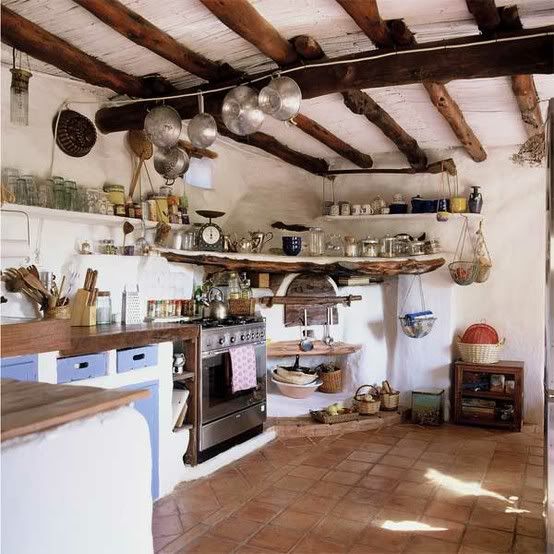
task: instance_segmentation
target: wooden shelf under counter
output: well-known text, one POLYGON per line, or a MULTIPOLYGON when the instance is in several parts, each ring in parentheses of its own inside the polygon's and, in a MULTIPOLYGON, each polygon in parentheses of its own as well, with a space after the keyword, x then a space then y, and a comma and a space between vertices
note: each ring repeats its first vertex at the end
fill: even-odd
POLYGON ((277 358, 291 356, 331 356, 346 355, 354 353, 361 349, 361 345, 351 344, 340 342, 335 342, 329 346, 320 341, 314 341, 314 348, 309 351, 304 351, 300 350, 298 341, 273 341, 268 344, 267 349, 267 358, 277 358))

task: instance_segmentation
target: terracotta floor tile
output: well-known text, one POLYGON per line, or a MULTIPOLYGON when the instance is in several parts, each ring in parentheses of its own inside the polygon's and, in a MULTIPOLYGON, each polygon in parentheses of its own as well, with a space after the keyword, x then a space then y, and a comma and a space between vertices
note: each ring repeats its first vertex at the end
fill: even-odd
POLYGON ((272 524, 289 529, 293 529, 299 531, 307 531, 311 528, 321 519, 321 515, 317 514, 312 514, 295 511, 289 508, 277 516, 272 522, 272 524))
POLYGON ((469 525, 511 532, 514 530, 516 521, 516 514, 512 513, 505 513, 499 511, 486 509, 476 505, 469 521, 469 525))
POLYGON ((389 499, 385 502, 384 507, 388 509, 399 510, 405 511, 411 513, 417 519, 424 511, 427 504, 427 498, 416 498, 412 496, 405 496, 397 494, 392 494, 389 499))
POLYGON ((417 439, 403 438, 397 444, 398 447, 403 447, 420 448, 425 449, 429 446, 429 442, 417 439))
POLYGON ((464 524, 438 518, 434 518, 425 516, 419 520, 422 525, 428 526, 429 527, 417 532, 417 535, 422 535, 431 537, 449 542, 459 543, 461 541, 465 528, 464 524))
POLYGON ((281 509, 281 507, 274 505, 256 501, 252 501, 247 503, 237 511, 234 514, 236 517, 255 522, 266 523, 274 517, 281 509))
POLYGON ((348 550, 348 545, 338 542, 324 539, 316 534, 311 533, 305 537, 296 545, 292 551, 295 554, 345 554, 348 550))
POLYGON ((329 457, 322 453, 315 453, 304 459, 301 464, 305 465, 312 466, 320 468, 331 468, 333 467, 342 461, 334 457, 329 457))
POLYGON ((436 486, 430 483, 419 483, 407 481, 400 481, 395 490, 395 494, 412 496, 418 498, 428 498, 436 492, 437 488, 436 486))
POLYGON ((414 463, 414 459, 410 458, 406 458, 401 456, 397 456, 392 454, 388 454, 382 457, 378 464, 387 465, 402 468, 407 468, 411 467, 414 463))
POLYGON ((330 470, 322 479, 322 481, 327 481, 344 485, 353 485, 357 483, 362 477, 359 473, 345 472, 347 471, 330 470))
POLYGON ((455 521, 462 523, 467 522, 470 516, 471 509, 469 507, 460 505, 452 504, 440 501, 434 500, 427 507, 425 511, 425 516, 435 517, 455 521))
POLYGON ((208 514, 220 509, 221 505, 216 496, 213 490, 206 481, 198 485, 181 492, 179 491, 173 495, 178 508, 181 513, 194 512, 208 514))
POLYGON ((543 502, 545 495, 544 491, 541 487, 535 488, 529 487, 525 487, 522 491, 521 495, 523 499, 534 502, 543 502))
POLYGON ((249 544, 255 546, 278 552, 287 552, 298 542, 302 535, 301 532, 291 529, 271 525, 267 525, 249 540, 249 544))
POLYGON ((272 485, 276 488, 280 488, 286 490, 296 492, 303 492, 307 490, 313 486, 317 481, 314 479, 307 479, 303 477, 298 477, 291 475, 287 475, 282 478, 276 482, 272 485))
POLYGON ((544 455, 544 449, 540 447, 530 447, 529 452, 530 455, 535 456, 539 456, 542 458, 544 455))
POLYGON ((314 486, 309 489, 309 493, 315 495, 321 496, 329 498, 341 498, 347 494, 351 489, 351 487, 335 483, 319 481, 314 486))
POLYGON ((459 550, 457 554, 495 554, 490 551, 488 551, 475 547, 468 546, 464 545, 462 545, 459 550))
POLYGON ((179 536, 173 541, 165 545, 160 551, 162 554, 170 554, 181 553, 185 547, 209 531, 210 527, 208 525, 198 524, 181 535, 179 536))
POLYGON ((165 516, 173 514, 178 513, 178 509, 177 505, 173 496, 168 496, 155 502, 153 506, 153 513, 157 516, 165 516))
POLYGON ((326 516, 318 525, 314 530, 313 533, 323 538, 339 542, 345 544, 353 544, 365 527, 366 522, 355 521, 341 518, 338 518, 335 514, 331 513, 326 516))
POLYGON ((414 461, 420 457, 424 453, 424 449, 420 448, 401 447, 395 446, 388 453, 389 455, 398 456, 409 458, 413 459, 414 461))
POLYGON ((542 466, 528 464, 526 469, 525 471, 525 475, 528 476, 534 477, 543 478, 544 474, 544 471, 542 466))
POLYGON ((179 513, 163 516, 158 516, 154 515, 152 522, 152 533, 154 538, 170 535, 181 535, 184 531, 181 524, 179 513))
POLYGON ((367 476, 379 476, 391 479, 395 479, 398 480, 404 471, 403 468, 394 467, 382 465, 377 463, 370 471, 367 476))
POLYGON ((403 552, 406 554, 456 554, 458 550, 458 546, 459 545, 429 537, 421 536, 416 536, 410 540, 406 548, 403 552))
POLYGON ((335 469, 340 471, 344 471, 358 473, 365 473, 369 471, 373 466, 373 464, 361 461, 354 461, 347 458, 347 459, 338 464, 335 469))
POLYGON ((267 554, 272 551, 269 551, 265 549, 258 548, 247 544, 237 548, 239 549, 235 551, 235 554, 267 554))
POLYGON ((305 465, 296 466, 289 471, 288 474, 293 476, 317 480, 322 478, 327 472, 327 468, 321 468, 313 466, 305 465))
POLYGON ((392 492, 396 487, 398 483, 398 480, 379 476, 380 475, 369 475, 363 479, 359 483, 359 485, 368 489, 392 492))
POLYGON ((543 466, 544 464, 544 458, 542 455, 538 456, 534 455, 529 455, 527 462, 528 464, 532 465, 543 466))
POLYGON ((336 517, 364 523, 369 522, 379 512, 380 507, 375 505, 353 502, 351 499, 349 494, 345 499, 342 500, 331 510, 331 514, 336 517))
POLYGON ((545 551, 545 545, 544 540, 536 538, 528 537, 520 535, 517 535, 515 541, 513 550, 514 554, 543 554, 545 551))
POLYGON ((373 435, 371 440, 373 444, 377 445, 378 444, 386 446, 392 446, 396 444, 400 439, 396 437, 376 433, 378 434, 373 435))
POLYGON ((374 490, 363 487, 356 487, 348 493, 347 499, 352 502, 358 504, 366 504, 379 507, 382 507, 387 500, 391 496, 392 492, 374 490))
POLYGON ((213 526, 210 532, 211 534, 231 540, 235 541, 240 543, 244 541, 260 529, 263 523, 249 520, 234 516, 226 519, 213 526))
POLYGON ((337 459, 337 461, 341 461, 347 458, 356 448, 349 447, 335 446, 334 444, 327 448, 323 451, 324 455, 328 457, 337 459))
POLYGON ((543 503, 531 502, 527 500, 520 500, 518 503, 518 507, 525 512, 521 513, 526 517, 543 518, 544 516, 544 507, 543 503))
POLYGON ((297 498, 300 496, 301 492, 287 490, 273 486, 271 486, 263 491, 256 497, 256 501, 277 506, 285 507, 292 503, 297 498))
POLYGON ((472 547, 480 548, 486 551, 497 553, 501 553, 510 552, 512 545, 512 534, 506 532, 468 526, 462 542, 462 544, 472 547))
POLYGON ((545 523, 543 518, 528 517, 519 515, 517 518, 516 529, 516 534, 523 535, 538 538, 545 538, 545 523))
POLYGON ((374 463, 380 460, 384 454, 383 453, 371 452, 363 450, 356 450, 348 456, 347 460, 353 461, 357 461, 370 463, 374 463))
POLYGON ((354 544, 348 552, 351 554, 383 554, 383 550, 377 546, 371 546, 364 544, 354 544))
POLYGON ((331 510, 333 506, 337 503, 338 499, 331 497, 325 497, 307 493, 304 493, 303 495, 292 503, 289 508, 292 510, 304 513, 324 515, 331 510))
POLYGON ((222 538, 209 535, 205 535, 190 543, 186 548, 186 552, 192 554, 226 554, 232 552, 239 544, 222 538))
POLYGON ((429 479, 427 470, 410 468, 405 471, 400 477, 400 481, 407 481, 419 483, 427 483, 434 482, 429 479))
POLYGON ((401 532, 387 530, 377 527, 373 527, 370 523, 358 538, 357 542, 366 545, 376 548, 380 548, 382 552, 389 552, 398 553, 403 551, 410 538, 410 534, 401 532))
POLYGON ((154 552, 156 553, 160 552, 163 548, 163 547, 172 542, 180 536, 178 535, 171 535, 167 536, 155 537, 153 538, 153 542, 154 552))

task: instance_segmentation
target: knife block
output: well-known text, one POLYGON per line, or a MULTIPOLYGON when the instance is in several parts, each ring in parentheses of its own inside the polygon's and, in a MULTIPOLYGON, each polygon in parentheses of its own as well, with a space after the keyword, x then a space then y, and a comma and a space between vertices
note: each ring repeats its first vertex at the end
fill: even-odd
POLYGON ((89 306, 88 303, 90 298, 91 292, 85 289, 78 289, 73 302, 70 323, 71 326, 96 326, 96 305, 89 306))

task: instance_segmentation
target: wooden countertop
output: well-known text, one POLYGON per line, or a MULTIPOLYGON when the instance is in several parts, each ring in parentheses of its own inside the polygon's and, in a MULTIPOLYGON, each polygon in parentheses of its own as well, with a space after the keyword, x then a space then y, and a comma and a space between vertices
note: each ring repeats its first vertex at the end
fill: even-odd
POLYGON ((71 327, 70 345, 60 350, 60 355, 67 356, 139 346, 181 339, 186 340, 195 340, 199 337, 200 326, 193 323, 181 324, 177 322, 171 323, 144 323, 133 325, 101 325, 93 327, 71 327))
POLYGON ((320 340, 315 340, 313 349, 309 351, 302 351, 299 347, 299 341, 271 341, 267 346, 267 358, 275 358, 291 356, 333 356, 350 354, 359 351, 362 345, 344 343, 339 341, 335 342, 329 347, 320 340))
POLYGON ((71 328, 68 320, 40 319, 34 320, 22 320, 16 323, 6 323, 1 325, 0 336, 0 351, 2 357, 11 357, 60 350, 69 348, 71 328))
POLYGON ((58 385, 43 383, 18 381, 9 379, 1 379, 1 400, 0 441, 2 441, 44 430, 126 405, 137 399, 147 397, 150 393, 146 390, 107 390, 94 387, 58 385))
POLYGON ((55 351, 60 351, 61 356, 100 352, 110 350, 151 344, 180 339, 185 340, 197 340, 201 328, 195 323, 180 324, 176 322, 168 323, 143 323, 135 325, 105 325, 89 327, 70 327, 69 320, 36 320, 5 324, 1 324, 1 342, 0 353, 1 357, 9 357, 55 351))

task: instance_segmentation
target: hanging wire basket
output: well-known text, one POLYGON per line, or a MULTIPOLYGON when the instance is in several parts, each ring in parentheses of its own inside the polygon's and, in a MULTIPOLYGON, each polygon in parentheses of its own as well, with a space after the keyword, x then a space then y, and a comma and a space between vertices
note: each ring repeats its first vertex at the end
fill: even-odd
POLYGON ((421 277, 421 275, 415 275, 408 290, 400 311, 402 312, 415 282, 418 281, 421 305, 421 312, 410 313, 398 317, 402 330, 407 337, 418 339, 427 336, 431 331, 437 319, 430 310, 426 310, 421 277))
POLYGON ((474 283, 478 275, 479 269, 475 247, 469 232, 469 225, 468 218, 463 215, 463 223, 455 253, 454 261, 449 264, 448 268, 452 279, 457 285, 466 286, 474 283), (473 260, 464 260, 463 256, 466 240, 469 244, 471 248, 473 256, 473 260))
POLYGON ((480 222, 479 227, 476 233, 477 237, 477 260, 478 270, 475 282, 479 283, 483 283, 487 281, 490 275, 492 267, 492 260, 484 236, 482 229, 482 222, 480 222))

